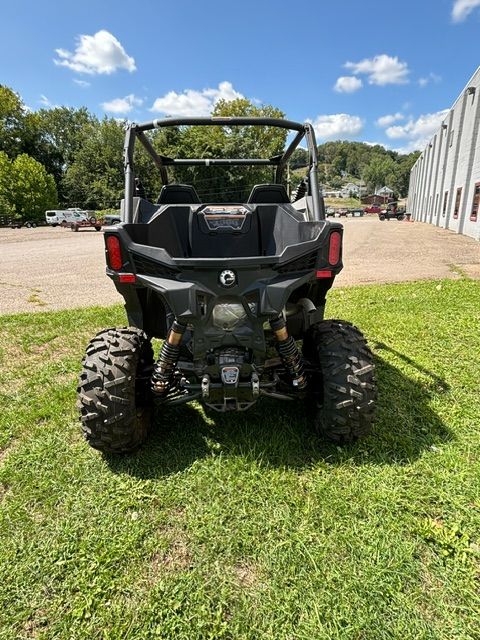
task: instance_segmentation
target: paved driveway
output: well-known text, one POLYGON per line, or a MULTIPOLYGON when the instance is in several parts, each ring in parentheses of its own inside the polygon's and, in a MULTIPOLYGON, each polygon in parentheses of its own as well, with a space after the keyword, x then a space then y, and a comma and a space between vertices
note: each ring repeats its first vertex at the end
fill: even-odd
MULTIPOLYGON (((105 305, 122 302, 112 283, 105 275, 103 240, 102 233, 87 229, 74 234, 69 229, 40 227, 36 229, 0 229, 0 314, 70 308, 94 305, 105 305)), ((345 267, 336 282, 337 286, 383 282, 393 282, 419 279, 458 278, 461 271, 472 277, 480 278, 480 244, 472 239, 424 224, 392 221, 380 222, 377 217, 345 218, 344 255, 345 267)))

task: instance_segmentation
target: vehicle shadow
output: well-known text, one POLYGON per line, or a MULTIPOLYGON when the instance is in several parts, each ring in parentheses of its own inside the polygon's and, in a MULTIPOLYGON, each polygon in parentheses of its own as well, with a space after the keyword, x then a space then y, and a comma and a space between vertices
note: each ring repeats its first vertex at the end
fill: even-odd
POLYGON ((205 413, 197 406, 187 406, 166 412, 141 450, 130 457, 105 457, 112 470, 118 473, 126 473, 142 478, 153 478, 165 476, 185 470, 197 460, 211 455, 240 456, 264 466, 276 466, 301 469, 320 462, 327 464, 344 464, 346 460, 353 464, 402 465, 413 461, 432 446, 452 440, 453 434, 432 408, 430 402, 432 394, 446 394, 449 386, 434 373, 419 366, 411 359, 383 344, 377 344, 376 349, 390 352, 408 367, 417 369, 421 376, 414 379, 377 354, 376 361, 379 391, 377 417, 373 432, 368 438, 342 448, 320 438, 314 433, 312 415, 304 403, 263 400, 248 412, 237 414, 221 414, 209 411, 205 413))

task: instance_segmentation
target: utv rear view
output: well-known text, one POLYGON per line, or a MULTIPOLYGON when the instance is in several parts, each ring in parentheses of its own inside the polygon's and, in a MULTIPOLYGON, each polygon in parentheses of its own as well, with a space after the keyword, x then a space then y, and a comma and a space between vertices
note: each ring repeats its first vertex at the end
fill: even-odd
POLYGON ((312 126, 275 118, 213 117, 156 120, 127 128, 125 143, 125 197, 122 202, 121 223, 105 230, 107 273, 124 298, 129 327, 105 329, 95 336, 86 349, 77 394, 83 432, 90 445, 105 452, 131 452, 146 439, 152 415, 160 422, 170 407, 195 400, 219 412, 246 410, 263 398, 285 401, 313 399, 313 420, 319 433, 342 444, 368 434, 373 420, 376 390, 373 356, 361 332, 349 322, 324 319, 326 295, 342 267, 342 225, 326 219, 317 179, 317 149, 312 126), (148 133, 153 128, 191 126, 244 127, 279 127, 294 132, 283 154, 269 158, 172 158, 156 153, 148 133), (225 203, 225 198, 201 202, 194 185, 169 183, 169 168, 188 167, 270 166, 275 170, 272 183, 254 185, 244 202, 225 203), (133 171, 134 144, 139 140, 160 172, 163 185, 156 203, 147 200, 133 171), (291 201, 281 179, 291 155, 303 139, 309 149, 309 171, 291 201), (151 338, 164 339, 158 355, 154 360, 151 338))

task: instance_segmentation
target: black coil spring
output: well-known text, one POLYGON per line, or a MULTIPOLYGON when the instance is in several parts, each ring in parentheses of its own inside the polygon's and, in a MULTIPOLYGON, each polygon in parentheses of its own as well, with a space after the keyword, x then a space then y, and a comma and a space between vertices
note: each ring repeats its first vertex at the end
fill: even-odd
POLYGON ((293 337, 290 336, 285 340, 277 342, 277 348, 281 359, 289 375, 296 381, 298 388, 303 388, 306 384, 306 377, 303 364, 303 360, 293 337))
POLYGON ((152 389, 157 392, 166 390, 172 379, 174 374, 178 359, 180 350, 180 346, 171 344, 166 340, 163 344, 157 363, 154 366, 154 370, 152 376, 152 389))

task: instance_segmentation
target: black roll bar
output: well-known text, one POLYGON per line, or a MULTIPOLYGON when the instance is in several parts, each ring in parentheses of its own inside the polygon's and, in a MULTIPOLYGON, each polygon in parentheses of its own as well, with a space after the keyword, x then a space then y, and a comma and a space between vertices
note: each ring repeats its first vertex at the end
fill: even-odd
POLYGON ((240 158, 220 159, 216 158, 206 159, 193 158, 183 159, 175 159, 162 157, 163 166, 206 166, 215 165, 219 166, 236 165, 246 165, 253 166, 257 165, 266 166, 279 165, 280 158, 276 157, 268 159, 254 158, 240 158))
POLYGON ((280 184, 283 172, 291 156, 301 141, 305 137, 309 153, 309 189, 313 203, 313 215, 315 220, 323 219, 323 210, 320 204, 320 199, 317 172, 317 150, 314 130, 310 123, 303 124, 288 120, 268 117, 212 117, 169 118, 157 119, 139 124, 131 123, 126 130, 124 149, 125 188, 124 211, 123 218, 125 222, 133 222, 134 165, 133 161, 135 138, 139 140, 158 168, 160 172, 163 184, 168 184, 167 166, 276 166, 275 177, 275 182, 280 184), (260 158, 198 159, 193 158, 181 159, 175 159, 160 155, 155 150, 144 132, 157 128, 181 126, 264 126, 277 127, 298 132, 283 154, 268 159, 260 158))
POLYGON ((183 126, 242 126, 246 125, 255 126, 269 126, 300 131, 304 129, 304 124, 279 118, 263 117, 218 117, 212 116, 210 117, 196 117, 174 118, 155 119, 151 121, 136 125, 137 129, 143 131, 155 128, 183 126))

